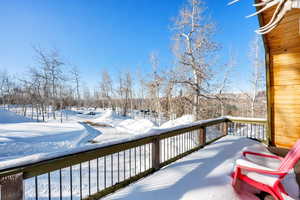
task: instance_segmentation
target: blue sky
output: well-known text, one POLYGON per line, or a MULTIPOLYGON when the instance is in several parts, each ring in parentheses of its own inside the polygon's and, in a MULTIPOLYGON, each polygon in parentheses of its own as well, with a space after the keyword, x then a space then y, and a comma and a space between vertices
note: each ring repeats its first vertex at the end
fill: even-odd
MULTIPOLYGON (((149 63, 149 53, 153 51, 159 53, 160 63, 162 68, 170 66, 174 59, 171 53, 170 48, 172 43, 170 39, 172 33, 170 29, 172 22, 171 18, 177 16, 179 10, 186 1, 181 0, 62 0, 1 0, 0 9, 0 69, 5 69, 12 74, 22 74, 28 70, 28 66, 35 66, 33 47, 31 46, 36 45, 46 49, 57 48, 66 60, 78 66, 82 74, 82 79, 91 87, 95 86, 100 79, 101 70, 105 69, 116 77, 119 71, 125 70, 134 72, 139 71, 146 75, 151 69, 149 63)), ((231 90, 247 89, 251 68, 248 55, 250 41, 255 37, 254 31, 258 25, 257 17, 247 19, 243 17, 255 11, 250 2, 245 0, 233 6, 227 6, 228 0, 205 0, 208 12, 217 25, 216 41, 221 44, 220 57, 220 63, 227 61, 229 48, 237 53, 237 65, 234 70, 233 77, 233 82, 236 86, 231 90)))

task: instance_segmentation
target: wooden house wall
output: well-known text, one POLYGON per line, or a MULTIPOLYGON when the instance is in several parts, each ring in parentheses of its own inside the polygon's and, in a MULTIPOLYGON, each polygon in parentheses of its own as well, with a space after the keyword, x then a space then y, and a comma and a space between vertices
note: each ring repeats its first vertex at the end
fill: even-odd
MULTIPOLYGON (((270 125, 271 140, 273 144, 279 147, 290 148, 300 137, 300 39, 299 28, 300 10, 293 10, 286 15, 277 28, 265 36, 265 44, 269 58, 267 65, 268 69, 267 71, 269 78, 267 83, 269 92, 268 104, 270 125)), ((262 16, 262 23, 268 22, 272 15, 273 11, 267 11, 262 16)))

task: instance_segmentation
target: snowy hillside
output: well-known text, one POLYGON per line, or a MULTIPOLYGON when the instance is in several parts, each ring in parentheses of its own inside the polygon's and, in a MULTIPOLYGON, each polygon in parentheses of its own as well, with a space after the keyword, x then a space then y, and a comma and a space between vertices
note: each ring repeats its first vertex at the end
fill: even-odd
POLYGON ((13 112, 6 110, 0 108, 0 124, 7 123, 19 123, 28 122, 32 122, 35 120, 29 119, 29 118, 18 115, 13 112))
POLYGON ((95 135, 99 133, 93 133, 86 128, 84 124, 74 123, 31 123, 5 124, 1 124, 0 131, 0 160, 6 160, 33 154, 38 153, 61 151, 79 146, 85 144, 89 135, 95 135))

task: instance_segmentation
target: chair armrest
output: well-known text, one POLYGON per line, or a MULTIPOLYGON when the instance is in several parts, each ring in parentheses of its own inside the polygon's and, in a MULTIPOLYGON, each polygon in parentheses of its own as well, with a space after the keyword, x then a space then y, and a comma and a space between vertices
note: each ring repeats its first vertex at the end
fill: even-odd
POLYGON ((242 153, 244 154, 243 155, 245 158, 247 154, 258 156, 270 158, 273 158, 281 161, 284 159, 282 157, 274 155, 264 154, 255 152, 246 151, 242 153))
POLYGON ((261 173, 263 174, 276 175, 280 176, 285 175, 288 173, 276 170, 266 167, 262 166, 244 159, 239 159, 237 160, 236 161, 236 167, 241 169, 253 172, 261 173))

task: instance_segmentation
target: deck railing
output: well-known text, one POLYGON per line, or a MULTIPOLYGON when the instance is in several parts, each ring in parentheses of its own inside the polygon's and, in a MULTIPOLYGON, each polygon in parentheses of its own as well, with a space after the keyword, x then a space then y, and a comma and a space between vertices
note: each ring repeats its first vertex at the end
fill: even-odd
POLYGON ((260 141, 266 141, 268 140, 267 129, 267 122, 265 119, 251 118, 244 118, 228 117, 229 120, 228 125, 228 135, 242 136, 254 139, 256 139, 260 141))
POLYGON ((98 199, 119 189, 181 158, 228 134, 232 135, 245 136, 260 140, 266 140, 266 120, 256 119, 243 119, 227 117, 220 118, 192 123, 192 124, 175 128, 157 131, 155 135, 151 135, 130 141, 109 145, 56 157, 0 170, 0 180, 1 198, 6 200, 15 199, 98 199))

